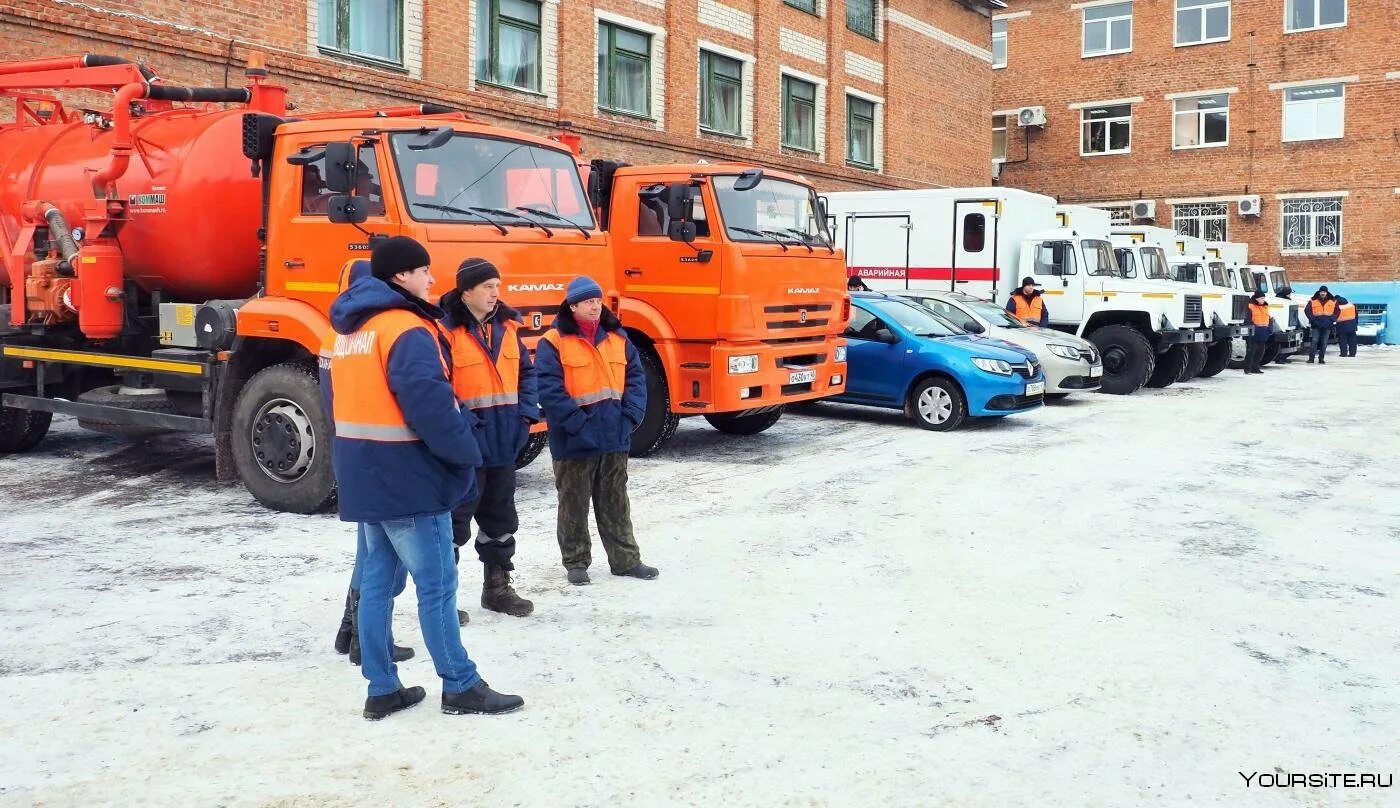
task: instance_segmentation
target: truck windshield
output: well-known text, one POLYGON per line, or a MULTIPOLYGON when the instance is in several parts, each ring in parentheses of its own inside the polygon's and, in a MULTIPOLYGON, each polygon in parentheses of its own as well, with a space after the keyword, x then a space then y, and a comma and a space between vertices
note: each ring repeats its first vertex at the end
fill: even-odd
POLYGON ((1241 284, 1245 292, 1254 292, 1257 288, 1253 271, 1247 267, 1240 269, 1241 284))
POLYGON ((1269 274, 1275 289, 1281 289, 1287 287, 1292 288, 1286 275, 1286 271, 1276 271, 1269 274))
POLYGON ((914 335, 924 337, 943 337, 959 335, 965 332, 936 315, 923 306, 899 300, 885 300, 877 304, 881 318, 896 323, 914 335))
POLYGON ((1144 276, 1149 279, 1166 280, 1170 279, 1165 252, 1160 246, 1140 249, 1140 257, 1143 264, 1144 276))
POLYGON ((1135 278, 1137 275, 1137 270, 1135 254, 1135 249, 1124 247, 1122 248, 1115 248, 1114 253, 1118 263, 1120 277, 1127 279, 1135 278))
POLYGON ((1209 272, 1212 285, 1222 287, 1230 287, 1223 262, 1211 262, 1209 265, 1209 272))
POLYGON ((1258 290, 1266 293, 1270 293, 1270 286, 1266 274, 1262 272, 1257 273, 1251 272, 1254 277, 1254 281, 1258 290))
POLYGON ((1188 283, 1200 283, 1199 277, 1201 270, 1201 265, 1197 263, 1183 263, 1173 265, 1171 268, 1173 279, 1179 282, 1188 283))
POLYGON ((1104 276, 1115 277, 1119 274, 1112 248, 1109 242, 1101 240, 1085 239, 1082 244, 1087 274, 1093 276, 1104 276))
POLYGON ((829 245, 831 240, 826 221, 819 216, 816 194, 812 188, 797 183, 766 177, 755 187, 746 191, 735 191, 736 175, 714 176, 713 183, 726 231, 730 241, 751 242, 770 242, 776 239, 793 243, 829 245))
POLYGON ((392 134, 390 140, 409 215, 416 221, 446 221, 507 226, 537 226, 534 222, 594 229, 594 218, 586 200, 576 163, 568 152, 519 141, 459 133, 441 147, 419 151, 409 150, 408 145, 422 137, 417 131, 392 134))

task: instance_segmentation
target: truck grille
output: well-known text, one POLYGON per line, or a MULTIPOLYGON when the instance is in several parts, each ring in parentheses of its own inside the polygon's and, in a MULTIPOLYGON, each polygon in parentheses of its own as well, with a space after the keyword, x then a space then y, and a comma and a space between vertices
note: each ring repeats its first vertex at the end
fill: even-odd
POLYGON ((1202 303, 1202 298, 1198 295, 1185 295, 1184 324, 1201 324, 1203 308, 1202 303))
POLYGON ((1248 312, 1248 307, 1249 295, 1234 295, 1233 300, 1232 315, 1231 319, 1241 321, 1246 319, 1248 312))
POLYGON ((766 306, 763 311, 767 315, 776 315, 776 317, 769 317, 766 324, 769 329, 786 329, 819 327, 828 325, 833 305, 828 303, 814 303, 812 304, 790 304, 766 306))

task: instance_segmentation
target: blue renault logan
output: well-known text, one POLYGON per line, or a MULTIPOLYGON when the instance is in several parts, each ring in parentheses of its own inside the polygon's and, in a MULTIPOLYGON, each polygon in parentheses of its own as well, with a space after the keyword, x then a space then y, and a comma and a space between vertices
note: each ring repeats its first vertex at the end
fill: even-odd
POLYGON ((967 417, 998 417, 1035 409, 1043 404, 1044 375, 1035 355, 1007 342, 967 334, 919 305, 877 293, 853 293, 850 325, 844 335, 849 339, 846 390, 833 401, 901 409, 925 429, 944 431, 957 428, 967 417))

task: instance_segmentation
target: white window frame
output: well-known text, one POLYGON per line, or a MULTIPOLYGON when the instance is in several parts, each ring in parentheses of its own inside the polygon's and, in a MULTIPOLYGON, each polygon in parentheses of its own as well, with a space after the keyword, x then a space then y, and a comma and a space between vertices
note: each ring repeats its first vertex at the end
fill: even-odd
POLYGON ((1179 226, 1180 221, 1193 221, 1198 223, 1197 233, 1196 237, 1207 239, 1206 225, 1207 221, 1221 221, 1224 226, 1224 238, 1218 240, 1224 241, 1228 239, 1230 224, 1230 210, 1228 202, 1218 201, 1199 201, 1201 202, 1178 203, 1172 205, 1172 229, 1179 235, 1191 235, 1182 231, 1179 226), (1205 205, 1219 206, 1220 213, 1203 214, 1198 210, 1205 205), (1184 207, 1197 209, 1196 215, 1183 215, 1178 212, 1184 207))
POLYGON ((665 126, 667 33, 665 28, 601 9, 594 9, 592 57, 593 108, 596 112, 631 119, 638 125, 660 130, 665 126), (616 111, 603 106, 598 87, 597 62, 597 28, 600 22, 631 29, 650 36, 650 55, 651 69, 649 79, 651 110, 649 117, 623 111, 616 111))
MULTIPOLYGON (((883 97, 874 95, 846 86, 844 95, 868 102, 872 104, 874 117, 872 139, 873 165, 867 165, 849 162, 849 133, 847 133, 847 152, 846 157, 849 165, 861 170, 883 173, 884 169, 884 120, 885 101, 883 97)), ((843 112, 849 120, 849 101, 843 112)))
POLYGON ((991 40, 992 64, 992 69, 1001 69, 1007 67, 1008 25, 1007 19, 993 19, 991 40), (996 53, 998 40, 1000 40, 1002 52, 1002 62, 996 62, 996 53), (997 25, 1001 25, 1001 32, 997 31, 997 25))
POLYGON ((755 58, 753 54, 729 48, 701 38, 698 42, 697 59, 697 73, 699 69, 699 51, 706 51, 740 61, 743 67, 742 74, 743 85, 741 89, 741 117, 743 134, 738 137, 721 133, 715 133, 699 125, 700 117, 700 92, 696 93, 697 133, 716 135, 720 137, 741 141, 747 146, 752 147, 754 127, 755 58))
POLYGON ((1191 42, 1182 42, 1180 38, 1179 16, 1183 9, 1179 7, 1180 0, 1175 0, 1173 8, 1174 32, 1174 47, 1188 47, 1229 41, 1232 37, 1233 27, 1233 5, 1231 0, 1217 0, 1206 5, 1190 7, 1189 11, 1199 11, 1201 19, 1201 28, 1203 39, 1191 42), (1207 9, 1224 6, 1227 11, 1227 23, 1226 34, 1222 37, 1212 38, 1206 35, 1206 25, 1207 9))
POLYGON ((1337 140, 1345 138, 1346 109, 1346 81, 1320 81, 1314 83, 1300 84, 1282 88, 1281 140, 1286 143, 1295 143, 1325 140, 1337 140), (1290 91, 1330 85, 1335 85, 1340 89, 1340 102, 1339 127, 1338 134, 1325 136, 1296 137, 1291 138, 1287 136, 1287 122, 1290 105, 1295 106, 1323 103, 1322 101, 1290 101, 1288 96, 1290 91))
POLYGON ((1081 10, 1081 58, 1092 58, 1133 52, 1134 20, 1133 0, 1115 0, 1107 3, 1099 2, 1089 3, 1078 6, 1081 10), (1087 28, 1091 22, 1095 24, 1103 23, 1107 28, 1105 40, 1108 49, 1103 51, 1091 53, 1087 51, 1087 28), (1089 8, 1123 4, 1128 6, 1129 10, 1127 14, 1090 21, 1085 13, 1089 8), (1112 47, 1112 21, 1124 19, 1129 21, 1128 42, 1126 47, 1116 49, 1112 47))
POLYGON ((1099 104, 1085 105, 1080 109, 1081 121, 1079 140, 1080 157, 1091 157, 1130 154, 1132 150, 1133 128, 1132 122, 1133 114, 1131 103, 1115 103, 1113 104, 1099 104), (1105 138, 1105 147, 1111 142, 1111 123, 1127 121, 1129 129, 1128 148, 1116 150, 1111 149, 1099 152, 1088 152, 1084 151, 1085 143, 1085 127, 1091 124, 1101 123, 1106 127, 1105 138), (1086 116, 1089 110, 1094 107, 1106 107, 1109 106, 1127 106, 1129 111, 1126 116, 1089 120, 1086 116))
POLYGON ((1173 144, 1173 150, 1190 150, 1210 148, 1221 148, 1229 146, 1230 118, 1230 92, 1203 92, 1189 95, 1181 95, 1175 96, 1171 99, 1172 107, 1171 129, 1173 144), (1207 112, 1219 112, 1224 111, 1226 118, 1226 138, 1224 142, 1216 143, 1205 143, 1205 116, 1207 112), (1199 142, 1194 145, 1177 146, 1176 141, 1176 125, 1178 117, 1184 115, 1194 115, 1197 119, 1197 130, 1199 142), (1196 110, 1180 111, 1177 105, 1181 102, 1216 95, 1222 95, 1226 100, 1224 110, 1196 110))
POLYGON ((1349 5, 1349 0, 1344 0, 1344 11, 1343 20, 1339 23, 1318 24, 1304 28, 1291 28, 1290 24, 1292 7, 1295 3, 1304 2, 1312 3, 1314 8, 1314 19, 1320 19, 1320 0, 1284 0, 1283 6, 1284 24, 1284 30, 1286 34, 1346 27, 1349 21, 1350 10, 1349 5))
POLYGON ((780 64, 779 69, 778 96, 780 105, 786 103, 782 90, 782 78, 789 77, 816 85, 817 89, 814 126, 815 126, 815 152, 810 152, 802 147, 787 146, 783 141, 782 107, 778 110, 779 120, 779 149, 791 149, 805 156, 815 154, 816 159, 825 161, 827 150, 826 138, 827 120, 827 97, 828 79, 801 71, 780 64))
POLYGON ((1280 250, 1282 255, 1336 255, 1342 251, 1345 229, 1345 205, 1346 191, 1326 194, 1286 195, 1278 197, 1280 205, 1280 250), (1290 216, 1304 216, 1311 219, 1309 231, 1312 245, 1304 248, 1288 247, 1286 243, 1287 225, 1290 216), (1337 246, 1316 247, 1317 219, 1336 215, 1337 221, 1337 246), (1286 212, 1289 203, 1314 203, 1335 201, 1338 207, 1337 211, 1307 211, 1295 213, 1286 212))

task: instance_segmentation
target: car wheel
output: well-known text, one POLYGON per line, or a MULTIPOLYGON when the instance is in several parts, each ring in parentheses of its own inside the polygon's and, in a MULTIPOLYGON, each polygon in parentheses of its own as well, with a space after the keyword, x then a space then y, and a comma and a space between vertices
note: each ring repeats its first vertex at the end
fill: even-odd
POLYGON ((905 411, 920 427, 935 431, 950 431, 959 427, 967 419, 967 406, 965 397, 956 383, 949 379, 941 377, 929 377, 916 384, 909 395, 905 411))

